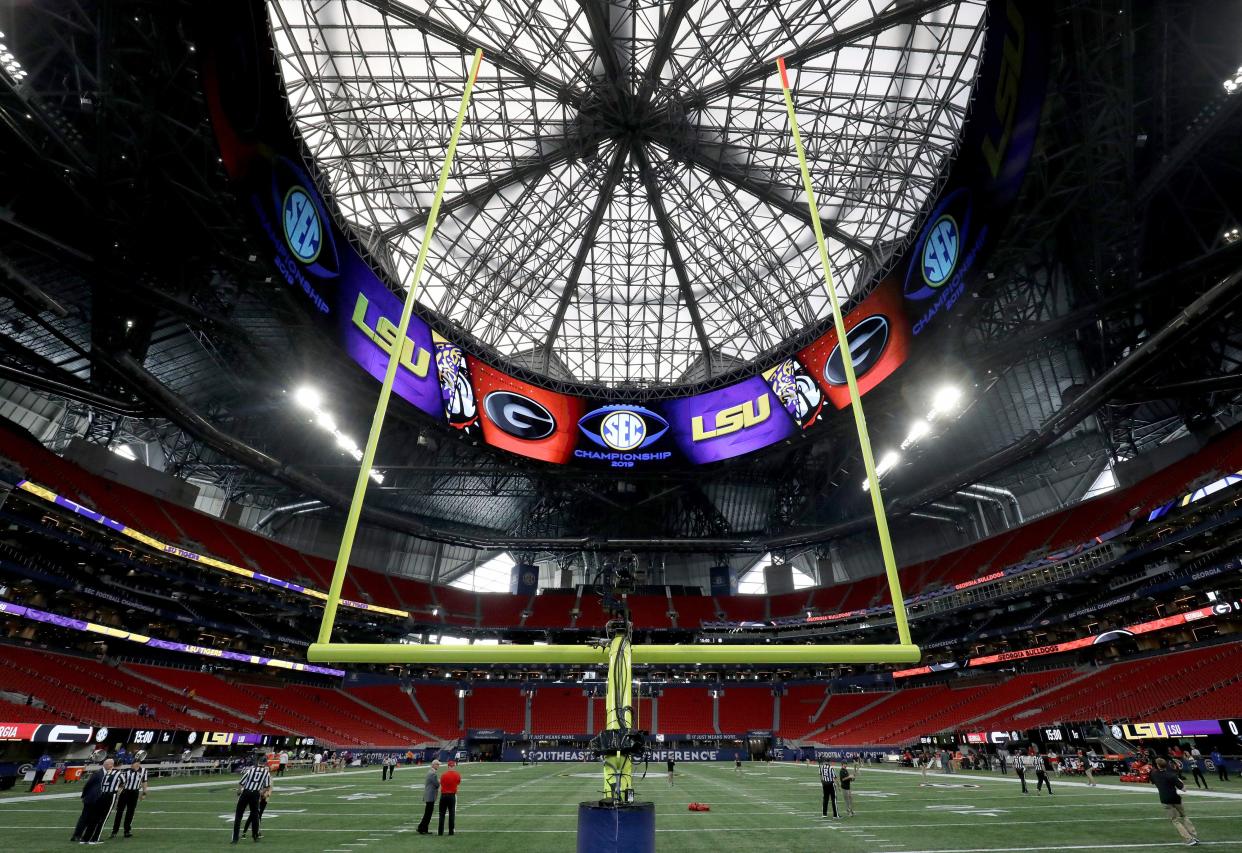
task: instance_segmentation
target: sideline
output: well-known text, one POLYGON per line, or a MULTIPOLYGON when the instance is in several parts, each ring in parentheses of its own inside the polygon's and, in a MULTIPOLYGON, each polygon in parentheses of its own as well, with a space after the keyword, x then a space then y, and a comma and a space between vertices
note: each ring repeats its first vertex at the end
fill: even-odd
MULTIPOLYGON (((1099 784, 1093 787, 1083 782, 1075 782, 1053 777, 1060 787, 1080 788, 1089 790, 1151 795, 1155 792, 1150 785, 1136 784, 1131 787, 1124 787, 1120 784, 1099 784)), ((933 778, 937 781, 956 779, 1016 784, 1018 780, 1016 776, 1001 777, 985 776, 956 772, 952 774, 938 774, 928 777, 930 782, 933 778)), ((1187 788, 1182 794, 1216 798, 1242 800, 1242 793, 1233 793, 1222 791, 1187 788)), ((860 780, 870 773, 883 773, 913 777, 918 776, 921 780, 921 775, 913 771, 870 767, 860 773, 860 780)), ((1037 849, 1043 848, 1010 848, 1014 850, 1037 849)), ((958 851, 958 853, 972 853, 969 851, 958 851)), ((909 851, 909 853, 922 853, 919 851, 909 851)))
MULTIPOLYGON (((273 777, 273 786, 275 791, 280 791, 279 784, 287 780, 296 780, 299 786, 320 778, 326 781, 348 776, 373 775, 374 769, 354 770, 316 774, 305 773, 295 776, 273 777)), ((214 776, 214 781, 209 782, 150 784, 150 790, 170 790, 218 787, 235 784, 241 776, 228 773, 221 773, 214 776)), ((11 803, 24 803, 68 799, 80 799, 81 787, 76 787, 70 792, 58 793, 31 794, 0 799, 0 808, 11 803)), ((405 769, 416 769, 416 766, 405 769)), ((316 790, 326 790, 320 787, 316 790)))

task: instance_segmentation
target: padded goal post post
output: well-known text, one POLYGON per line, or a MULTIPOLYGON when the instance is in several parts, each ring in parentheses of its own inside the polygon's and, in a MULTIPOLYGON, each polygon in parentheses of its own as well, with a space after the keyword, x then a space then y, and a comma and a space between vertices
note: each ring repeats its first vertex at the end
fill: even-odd
MULTIPOLYGON (((820 216, 798 126, 785 62, 776 60, 790 128, 799 163, 842 359, 893 607, 898 642, 894 644, 740 644, 724 643, 673 645, 641 644, 630 647, 634 664, 826 664, 849 663, 901 664, 918 662, 922 651, 912 643, 902 590, 840 303, 837 297, 820 216)), ((376 643, 332 643, 331 636, 366 489, 401 350, 394 346, 381 389, 347 519, 317 640, 307 648, 309 661, 348 663, 500 664, 611 664, 609 645, 537 645, 458 646, 376 643)), ((462 125, 482 57, 482 51, 476 51, 440 175, 400 321, 398 339, 406 337, 423 268, 462 125)))

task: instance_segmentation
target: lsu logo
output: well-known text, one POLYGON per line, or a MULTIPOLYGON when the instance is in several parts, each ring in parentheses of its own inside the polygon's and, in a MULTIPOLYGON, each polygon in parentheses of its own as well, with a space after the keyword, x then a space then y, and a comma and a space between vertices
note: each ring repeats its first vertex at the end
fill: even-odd
POLYGON ((584 416, 579 422, 579 428, 587 438, 596 444, 617 452, 628 452, 648 447, 665 434, 669 424, 659 415, 643 407, 633 406, 611 405, 597 409, 584 416))
POLYGON ((766 394, 757 398, 717 411, 713 419, 711 429, 705 428, 704 415, 697 415, 692 418, 692 440, 696 442, 732 434, 765 422, 771 414, 769 398, 766 394))
POLYGON ((937 288, 943 285, 951 275, 956 265, 959 252, 960 240, 957 224, 953 217, 947 214, 940 217, 931 227, 924 242, 921 260, 923 279, 930 287, 937 288))
MULTIPOLYGON (((370 327, 366 318, 369 302, 365 294, 359 292, 356 300, 352 318, 353 325, 384 352, 391 356, 398 336, 398 328, 386 317, 381 314, 377 319, 374 330, 370 327)), ((399 365, 420 379, 427 377, 431 361, 431 353, 415 344, 410 338, 405 337, 401 344, 399 365)))
POLYGON ((1000 132, 998 136, 989 135, 982 141, 982 152, 993 178, 998 176, 1013 137, 1013 130, 1019 102, 1021 74, 1025 51, 1025 22, 1014 0, 1008 0, 1006 14, 1009 31, 1005 36, 1001 67, 993 104, 995 119, 1000 132))
POLYGON ((304 264, 312 264, 318 257, 322 246, 323 234, 323 227, 313 201, 302 186, 296 185, 288 190, 284 197, 281 212, 285 241, 293 255, 304 264))

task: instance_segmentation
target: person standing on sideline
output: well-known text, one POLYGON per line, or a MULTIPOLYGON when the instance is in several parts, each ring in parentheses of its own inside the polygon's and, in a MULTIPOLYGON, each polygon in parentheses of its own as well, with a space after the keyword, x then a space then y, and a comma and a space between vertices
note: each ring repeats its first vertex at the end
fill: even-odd
POLYGON ((1049 796, 1052 796, 1050 781, 1047 773, 1048 769, 1049 761, 1046 756, 1033 752, 1029 756, 1032 767, 1035 772, 1037 783, 1037 795, 1042 795, 1043 789, 1046 785, 1049 796))
POLYGON ((33 792, 36 786, 42 782, 46 771, 52 767, 53 763, 51 757, 45 750, 37 761, 33 769, 33 775, 28 793, 33 792))
POLYGON ((231 843, 238 844, 242 827, 242 815, 249 812, 245 825, 252 830, 252 837, 257 842, 260 835, 260 824, 263 799, 270 795, 272 787, 271 773, 261 756, 255 756, 253 765, 245 770, 239 783, 237 793, 238 797, 235 812, 231 843))
POLYGON ((441 762, 437 759, 432 761, 427 775, 425 779, 423 800, 424 804, 424 814, 417 828, 418 834, 429 834, 429 828, 436 801, 440 788, 440 779, 438 773, 441 762))
POLYGON ((1197 788, 1209 789, 1204 773, 1205 765, 1202 755, 1196 749, 1184 759, 1190 764, 1193 778, 1197 788))
POLYGON ((670 787, 674 786, 675 761, 670 758, 667 762, 667 774, 670 787))
POLYGON ((920 762, 921 767, 921 776, 924 781, 927 779, 929 770, 931 766, 932 760, 931 755, 925 752, 921 753, 920 762))
POLYGON ((1015 773, 1020 782, 1022 794, 1029 795, 1029 790, 1027 786, 1026 772, 1028 764, 1027 757, 1020 753, 1014 757, 1014 765, 1015 773))
POLYGON ((90 821, 81 838, 80 843, 96 844, 100 842, 100 836, 114 804, 122 782, 120 772, 114 769, 115 764, 111 758, 104 761, 100 782, 99 795, 92 808, 90 821))
POLYGON ((735 752, 734 756, 735 774, 740 773, 742 770, 741 757, 739 752, 735 752))
POLYGON ((1090 755, 1084 755, 1082 758, 1083 767, 1085 776, 1088 786, 1093 787, 1098 786, 1094 779, 1094 757, 1090 755))
POLYGON ((1218 780, 1224 782, 1229 781, 1228 772, 1223 756, 1218 749, 1214 749, 1210 754, 1211 759, 1218 774, 1218 780))
POLYGON ((148 789, 148 772, 142 767, 140 759, 134 759, 129 768, 119 771, 121 783, 113 826, 110 837, 116 837, 123 825, 125 838, 132 838, 132 822, 138 801, 146 797, 148 789))
POLYGON ((1000 768, 1002 775, 1008 775, 1008 752, 1003 749, 999 750, 998 759, 1000 768))
POLYGON ((847 816, 852 817, 855 815, 851 790, 851 785, 858 777, 858 773, 857 769, 852 771, 848 766, 843 766, 839 778, 847 816))
POLYGON ((323 760, 323 754, 318 752, 313 755, 312 764, 312 772, 317 773, 321 772, 321 767, 323 760))
POLYGON ((1169 763, 1165 758, 1158 758, 1155 764, 1156 770, 1150 774, 1150 782, 1157 787, 1159 798, 1164 810, 1179 833, 1189 847, 1200 844, 1195 828, 1187 816, 1182 802, 1181 793, 1185 787, 1183 781, 1175 771, 1169 768, 1169 763))
POLYGON ((448 769, 440 779, 441 791, 439 810, 438 835, 444 835, 446 813, 448 817, 448 836, 454 835, 455 827, 455 815, 457 794, 462 778, 455 768, 457 763, 451 759, 448 763, 448 769))
POLYGON ((822 814, 826 819, 830 801, 834 819, 839 819, 836 800, 836 791, 837 771, 832 765, 831 758, 820 766, 821 783, 823 796, 822 803, 822 814))
POLYGON ((94 808, 101 796, 101 787, 104 776, 112 767, 112 760, 108 759, 103 764, 101 770, 93 772, 86 777, 80 797, 82 801, 82 810, 71 838, 71 842, 87 843, 86 831, 91 825, 94 813, 94 808))
POLYGON ((283 750, 278 754, 278 761, 277 776, 282 777, 285 773, 289 760, 289 755, 287 751, 283 750))

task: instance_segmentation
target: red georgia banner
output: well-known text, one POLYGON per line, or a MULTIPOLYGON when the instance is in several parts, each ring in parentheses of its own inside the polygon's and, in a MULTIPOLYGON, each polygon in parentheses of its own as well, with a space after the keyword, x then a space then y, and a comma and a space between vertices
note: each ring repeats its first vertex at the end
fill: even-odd
POLYGON ((577 425, 585 410, 583 401, 577 398, 540 388, 509 376, 468 355, 467 363, 480 415, 483 437, 488 444, 513 453, 548 462, 562 464, 570 461, 577 442, 577 425))
MULTIPOLYGON (((908 357, 911 339, 909 325, 905 315, 899 282, 889 278, 843 318, 860 393, 865 394, 894 372, 908 357)), ((843 409, 851 405, 836 332, 834 327, 797 354, 797 359, 816 380, 836 408, 843 409)))

